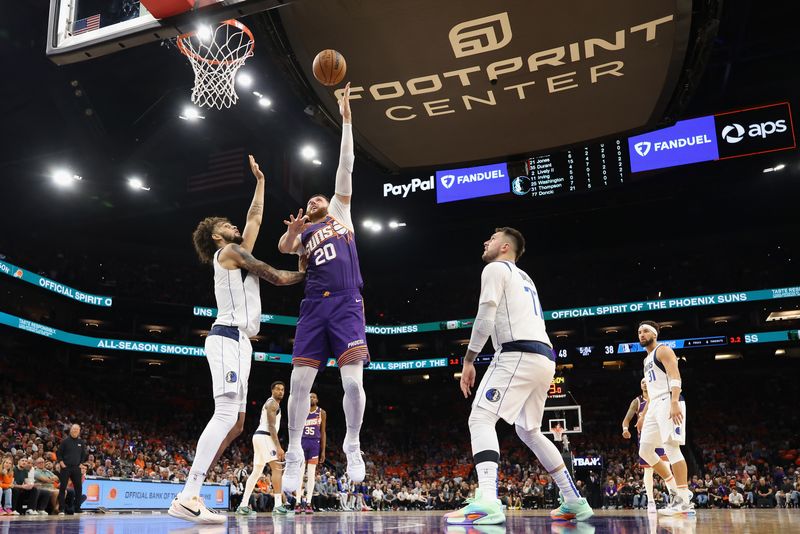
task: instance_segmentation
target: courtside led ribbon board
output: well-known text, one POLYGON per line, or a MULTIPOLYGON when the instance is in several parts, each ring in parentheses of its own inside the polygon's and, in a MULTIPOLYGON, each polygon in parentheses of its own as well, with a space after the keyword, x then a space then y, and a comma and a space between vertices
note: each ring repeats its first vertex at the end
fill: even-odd
MULTIPOLYGON (((91 478, 87 477, 82 487, 87 498, 81 508, 92 510, 100 508, 128 510, 133 509, 168 509, 176 494, 182 490, 185 483, 162 482, 122 479, 91 478)), ((200 491, 200 495, 209 508, 227 510, 229 506, 230 494, 230 485, 204 483, 200 491)))

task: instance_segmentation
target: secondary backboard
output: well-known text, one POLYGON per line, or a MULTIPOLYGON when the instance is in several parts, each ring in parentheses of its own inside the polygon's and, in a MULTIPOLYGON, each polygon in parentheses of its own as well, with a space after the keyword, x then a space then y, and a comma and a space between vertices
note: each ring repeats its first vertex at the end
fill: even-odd
POLYGON ((279 0, 148 0, 143 2, 139 0, 50 0, 47 47, 46 53, 51 60, 58 64, 67 64, 91 59, 146 43, 172 38, 182 33, 194 30, 199 23, 214 23, 230 18, 237 18, 282 5, 279 0), (160 19, 152 15, 144 5, 158 6, 173 15, 160 19))
POLYGON ((540 431, 544 434, 553 435, 553 428, 557 425, 561 428, 564 434, 574 434, 582 432, 582 418, 580 405, 571 405, 567 406, 545 406, 540 431))

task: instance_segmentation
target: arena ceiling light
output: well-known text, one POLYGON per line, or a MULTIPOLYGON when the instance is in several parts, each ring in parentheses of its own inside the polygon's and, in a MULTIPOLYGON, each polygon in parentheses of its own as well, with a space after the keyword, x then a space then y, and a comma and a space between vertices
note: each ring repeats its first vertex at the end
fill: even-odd
POLYGON ((742 358, 742 354, 738 353, 719 353, 715 355, 715 360, 729 360, 740 359, 742 358))
POLYGON ((146 187, 144 183, 140 178, 136 177, 132 177, 128 179, 128 185, 131 189, 135 190, 150 191, 150 187, 146 187))
POLYGON ((240 71, 237 76, 236 80, 238 84, 244 88, 248 88, 252 86, 253 80, 252 76, 247 72, 240 71))
POLYGON ((364 228, 370 229, 373 225, 374 223, 375 222, 369 219, 365 219, 362 224, 364 228))
POLYGON ((401 227, 405 227, 406 225, 407 224, 403 222, 391 221, 389 223, 389 228, 393 229, 394 230, 401 227))
POLYGON ((201 115, 198 109, 192 106, 186 106, 183 110, 182 114, 178 116, 180 119, 190 121, 195 121, 199 119, 205 119, 205 117, 201 115))
POLYGON ((83 178, 75 174, 71 171, 66 169, 56 169, 52 174, 52 179, 55 184, 61 187, 70 187, 77 181, 83 180, 81 179, 83 178))
POLYGON ((300 153, 303 159, 310 161, 317 157, 317 150, 313 146, 309 145, 304 145, 301 149, 300 153))
POLYGON ((321 166, 322 165, 322 161, 318 159, 314 159, 313 161, 312 159, 312 163, 317 166, 321 166))
POLYGON ((764 168, 763 173, 776 172, 781 170, 785 168, 786 166, 787 165, 781 163, 773 167, 764 168))
POLYGON ((786 310, 771 312, 768 316, 766 320, 767 322, 778 321, 791 320, 795 320, 800 319, 800 309, 793 309, 791 310, 786 310))

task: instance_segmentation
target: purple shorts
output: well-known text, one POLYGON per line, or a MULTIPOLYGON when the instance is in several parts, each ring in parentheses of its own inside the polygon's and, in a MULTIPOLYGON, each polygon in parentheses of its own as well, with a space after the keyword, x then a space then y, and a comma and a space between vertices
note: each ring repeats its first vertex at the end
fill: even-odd
MULTIPOLYGON (((659 456, 662 461, 668 462, 668 459, 663 448, 656 448, 655 451, 659 456)), ((640 457, 639 459, 639 463, 640 467, 651 467, 645 460, 640 457)))
POLYGON ((354 289, 332 293, 328 296, 319 298, 306 298, 302 300, 296 331, 292 357, 292 363, 296 366, 308 366, 320 369, 325 367, 329 358, 336 358, 339 367, 360 361, 367 365, 370 360, 366 339, 363 298, 358 290, 354 289))
POLYGON ((321 451, 321 442, 314 440, 302 440, 302 447, 304 454, 305 461, 308 463, 316 463, 312 461, 318 461, 321 451))

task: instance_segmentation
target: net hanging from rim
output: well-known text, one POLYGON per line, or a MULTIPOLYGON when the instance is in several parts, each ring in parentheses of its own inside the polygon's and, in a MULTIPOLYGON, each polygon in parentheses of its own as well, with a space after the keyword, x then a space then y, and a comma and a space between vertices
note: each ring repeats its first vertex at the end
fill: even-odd
POLYGON ((242 23, 232 18, 221 22, 216 28, 208 27, 181 35, 176 39, 179 51, 190 60, 195 76, 195 84, 192 91, 191 100, 195 105, 218 109, 229 108, 239 100, 235 90, 235 79, 236 73, 246 60, 253 55, 254 39, 252 32, 242 23))

